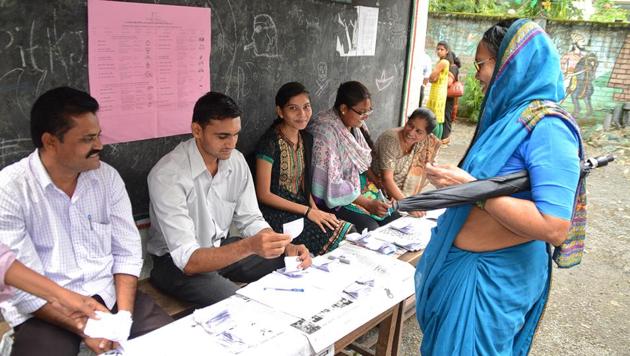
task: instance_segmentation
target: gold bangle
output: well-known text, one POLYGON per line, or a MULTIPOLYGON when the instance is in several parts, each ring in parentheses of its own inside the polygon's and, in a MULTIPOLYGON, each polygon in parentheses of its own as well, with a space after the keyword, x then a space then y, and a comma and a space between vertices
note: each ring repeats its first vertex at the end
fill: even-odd
POLYGON ((306 217, 308 217, 309 212, 311 211, 311 207, 308 207, 304 215, 306 217))

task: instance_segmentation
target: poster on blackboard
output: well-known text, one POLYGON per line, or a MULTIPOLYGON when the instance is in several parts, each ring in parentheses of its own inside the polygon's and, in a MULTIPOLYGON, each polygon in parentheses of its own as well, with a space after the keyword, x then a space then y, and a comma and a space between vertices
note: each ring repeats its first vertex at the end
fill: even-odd
POLYGON ((336 38, 336 50, 341 57, 354 56, 375 56, 378 22, 378 18, 379 8, 360 6, 355 6, 356 13, 343 14, 338 14, 337 19, 338 24, 344 29, 341 35, 338 34, 336 38))
POLYGON ((131 3, 96 0, 88 0, 88 63, 90 92, 100 103, 99 118, 102 131, 102 141, 107 144, 134 141, 189 133, 193 106, 197 99, 210 90, 210 9, 205 8, 131 3))

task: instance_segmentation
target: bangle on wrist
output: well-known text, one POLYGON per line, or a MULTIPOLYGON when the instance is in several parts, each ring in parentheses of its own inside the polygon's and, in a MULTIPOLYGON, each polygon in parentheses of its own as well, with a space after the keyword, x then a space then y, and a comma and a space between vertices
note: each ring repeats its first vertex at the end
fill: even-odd
POLYGON ((308 217, 308 213, 309 214, 311 210, 311 206, 310 208, 309 206, 304 214, 305 217, 308 217))

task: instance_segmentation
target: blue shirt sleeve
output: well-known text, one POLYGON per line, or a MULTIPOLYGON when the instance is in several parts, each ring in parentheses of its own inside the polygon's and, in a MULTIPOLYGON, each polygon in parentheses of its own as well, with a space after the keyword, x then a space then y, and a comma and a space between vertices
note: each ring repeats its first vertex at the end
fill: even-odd
POLYGON ((568 220, 572 218, 573 206, 580 172, 579 157, 579 139, 561 118, 547 117, 540 121, 535 127, 526 144, 521 146, 521 152, 530 177, 531 191, 531 197, 541 213, 568 220))
POLYGON ((572 217, 574 199, 579 178, 579 139, 563 119, 555 117, 546 117, 537 124, 531 133, 508 160, 497 175, 504 175, 525 169, 527 169, 530 177, 531 190, 514 194, 514 197, 533 201, 541 213, 568 220, 572 217))

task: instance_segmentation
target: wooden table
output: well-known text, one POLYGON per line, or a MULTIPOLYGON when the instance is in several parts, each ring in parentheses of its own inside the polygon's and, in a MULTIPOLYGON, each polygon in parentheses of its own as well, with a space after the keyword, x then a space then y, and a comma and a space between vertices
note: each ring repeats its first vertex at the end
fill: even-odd
MULTIPOLYGON (((335 350, 340 351, 347 347, 359 352, 364 355, 385 356, 394 356, 399 354, 401 336, 404 321, 415 314, 415 293, 371 320, 342 338, 335 343, 335 350), (373 353, 368 349, 357 344, 354 344, 355 340, 362 336, 378 325, 378 338, 375 345, 375 352, 373 353)), ((415 252, 406 252, 398 258, 415 266, 422 255, 422 250, 415 252)))

